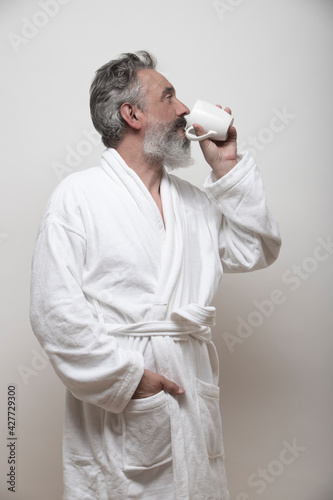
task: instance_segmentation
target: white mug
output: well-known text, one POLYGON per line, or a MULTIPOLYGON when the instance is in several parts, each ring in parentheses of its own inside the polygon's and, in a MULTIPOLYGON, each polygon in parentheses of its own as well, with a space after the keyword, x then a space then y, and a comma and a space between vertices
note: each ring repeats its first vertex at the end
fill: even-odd
POLYGON ((229 127, 233 124, 234 118, 228 113, 222 109, 212 104, 201 100, 197 100, 191 112, 185 118, 189 127, 185 132, 186 137, 190 140, 195 141, 200 141, 207 138, 218 141, 224 141, 227 139, 229 127), (191 132, 194 130, 193 124, 200 124, 204 129, 206 133, 200 137, 191 132))

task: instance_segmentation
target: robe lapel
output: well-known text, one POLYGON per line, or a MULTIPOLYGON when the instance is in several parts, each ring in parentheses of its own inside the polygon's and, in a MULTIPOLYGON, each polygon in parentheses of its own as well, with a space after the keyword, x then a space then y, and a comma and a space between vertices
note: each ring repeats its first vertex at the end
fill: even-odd
POLYGON ((133 169, 128 166, 116 150, 112 149, 107 149, 102 156, 102 166, 108 175, 114 179, 117 184, 122 184, 123 188, 132 197, 136 204, 138 209, 143 215, 146 220, 151 226, 152 231, 157 230, 164 234, 164 223, 156 203, 143 182, 133 169))
MULTIPOLYGON (((157 281, 155 297, 153 301, 150 320, 165 320, 167 311, 170 305, 172 295, 181 274, 184 240, 186 228, 185 219, 180 203, 177 188, 170 177, 164 169, 161 185, 161 196, 165 225, 156 203, 139 176, 129 167, 115 150, 109 149, 104 152, 102 160, 102 166, 107 173, 131 196, 152 231, 158 231, 160 266, 159 277, 157 281)), ((152 259, 156 260, 156 255, 150 255, 155 250, 150 247, 149 242, 146 241, 147 253, 152 259)))
POLYGON ((165 223, 166 233, 165 245, 162 254, 161 271, 156 290, 155 301, 155 310, 154 319, 165 319, 167 307, 170 303, 172 295, 180 275, 182 262, 184 238, 184 220, 179 202, 179 197, 176 187, 172 182, 168 174, 164 170, 164 173, 161 184, 161 196, 165 223))

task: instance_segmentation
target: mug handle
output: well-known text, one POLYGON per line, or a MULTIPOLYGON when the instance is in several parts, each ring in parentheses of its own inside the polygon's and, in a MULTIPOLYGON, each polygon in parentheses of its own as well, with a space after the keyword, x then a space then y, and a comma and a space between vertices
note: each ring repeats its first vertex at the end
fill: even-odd
POLYGON ((213 137, 217 135, 217 132, 213 130, 211 130, 205 134, 201 136, 198 136, 190 132, 194 130, 194 126, 190 126, 185 132, 186 137, 190 140, 195 141, 200 141, 207 138, 213 137))

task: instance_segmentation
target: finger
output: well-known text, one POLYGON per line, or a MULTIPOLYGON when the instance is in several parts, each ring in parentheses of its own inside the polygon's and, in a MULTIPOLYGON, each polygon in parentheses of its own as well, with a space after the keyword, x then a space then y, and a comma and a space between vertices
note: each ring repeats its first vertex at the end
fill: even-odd
POLYGON ((230 126, 228 132, 228 138, 234 140, 238 139, 237 138, 237 131, 235 127, 234 126, 230 126))
POLYGON ((222 108, 222 106, 220 104, 216 104, 216 107, 220 108, 221 110, 222 108))
POLYGON ((193 127, 195 132, 197 136, 200 136, 205 134, 205 130, 204 129, 201 125, 197 124, 193 124, 193 127))
POLYGON ((180 387, 174 382, 164 377, 163 378, 161 381, 161 384, 164 390, 169 393, 172 394, 176 395, 180 395, 184 394, 185 391, 184 388, 180 387))
POLYGON ((224 112, 225 111, 230 114, 232 114, 231 109, 229 107, 225 107, 227 108, 224 108, 224 112))

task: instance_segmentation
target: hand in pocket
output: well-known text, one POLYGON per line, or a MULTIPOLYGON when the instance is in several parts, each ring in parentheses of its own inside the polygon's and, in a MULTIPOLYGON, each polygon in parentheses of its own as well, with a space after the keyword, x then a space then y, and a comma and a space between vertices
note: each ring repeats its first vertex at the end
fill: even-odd
POLYGON ((183 388, 178 386, 176 383, 157 373, 145 369, 144 373, 138 386, 131 399, 137 399, 146 398, 154 395, 163 390, 171 394, 176 395, 181 395, 185 392, 183 388))

